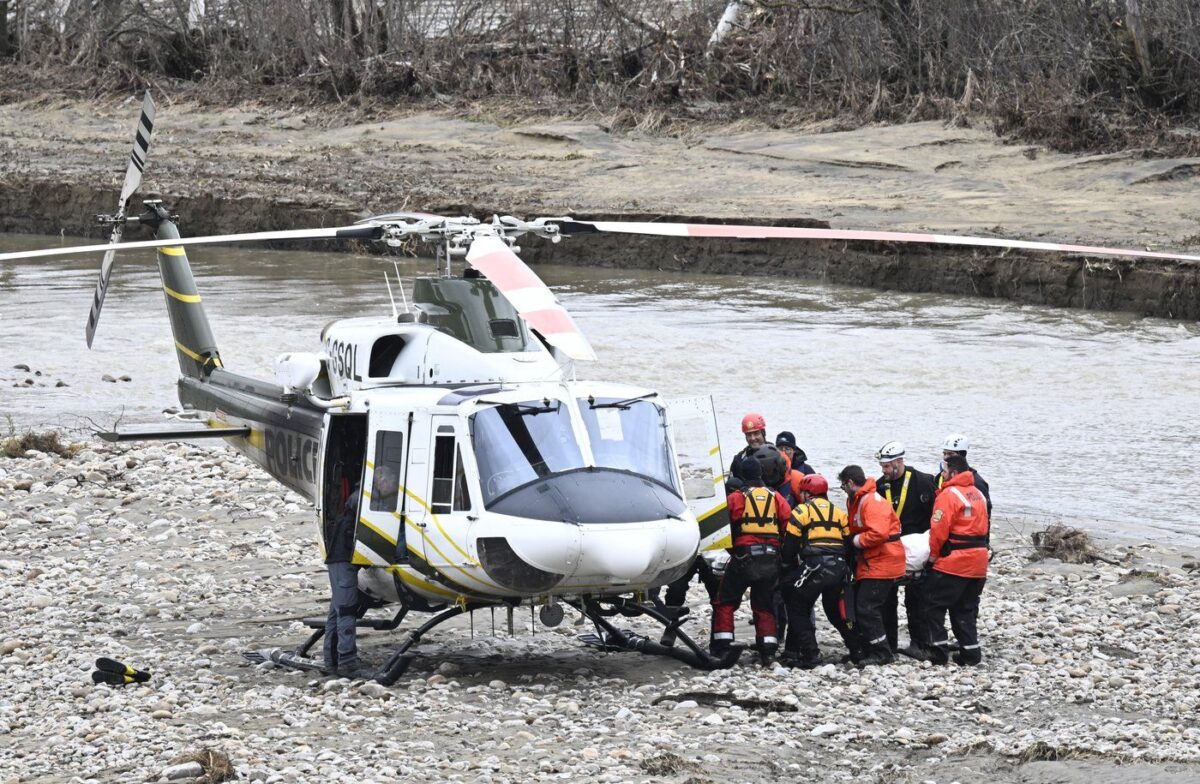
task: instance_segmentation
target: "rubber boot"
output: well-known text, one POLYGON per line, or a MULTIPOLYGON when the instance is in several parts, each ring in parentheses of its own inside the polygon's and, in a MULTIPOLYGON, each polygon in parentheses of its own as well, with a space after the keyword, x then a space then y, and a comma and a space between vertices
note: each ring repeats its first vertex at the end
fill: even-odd
POLYGON ((944 665, 948 664, 950 659, 948 651, 948 646, 936 645, 936 644, 928 649, 929 655, 929 661, 935 665, 944 665))
POLYGON ((981 650, 978 648, 970 650, 961 650, 953 655, 953 659, 955 663, 961 666, 977 666, 981 664, 982 659, 981 650))
POLYGON ((777 643, 770 643, 758 642, 755 646, 759 655, 759 662, 761 666, 766 667, 771 664, 779 647, 777 643))

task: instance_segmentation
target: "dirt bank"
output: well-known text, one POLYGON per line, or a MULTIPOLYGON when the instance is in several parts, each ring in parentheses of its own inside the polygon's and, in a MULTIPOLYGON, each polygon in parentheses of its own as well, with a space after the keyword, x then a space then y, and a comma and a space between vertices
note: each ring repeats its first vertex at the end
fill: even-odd
MULTIPOLYGON (((348 125, 322 114, 244 107, 213 111, 162 99, 143 194, 159 194, 178 209, 190 235, 326 225, 402 209, 445 213, 665 217, 686 215, 714 221, 773 222, 846 228, 962 233, 1159 249, 1196 250, 1200 202, 1195 193, 1200 158, 1165 158, 1147 150, 1074 157, 1031 146, 1002 145, 989 131, 924 123, 827 133, 810 130, 747 130, 736 124, 667 137, 612 133, 601 124, 572 121, 524 125, 427 113, 392 115, 348 125)), ((1200 320, 1200 265, 836 243, 747 242, 577 239, 549 249, 529 243, 530 261, 794 276, 891 290, 943 292, 1200 320)), ((0 231, 98 235, 90 216, 113 208, 137 101, 118 104, 34 101, 0 106, 0 231)))

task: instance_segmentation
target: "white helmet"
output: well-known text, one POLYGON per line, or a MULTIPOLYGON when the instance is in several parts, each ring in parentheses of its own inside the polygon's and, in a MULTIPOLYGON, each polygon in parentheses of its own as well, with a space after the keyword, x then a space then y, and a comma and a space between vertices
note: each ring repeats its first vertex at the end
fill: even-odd
POLYGON ((898 459, 903 458, 905 454, 904 446, 899 441, 891 441, 884 444, 875 454, 875 459, 881 463, 886 463, 898 459))
POLYGON ((969 448, 969 441, 966 435, 954 433, 946 436, 941 446, 943 451, 966 452, 969 448))

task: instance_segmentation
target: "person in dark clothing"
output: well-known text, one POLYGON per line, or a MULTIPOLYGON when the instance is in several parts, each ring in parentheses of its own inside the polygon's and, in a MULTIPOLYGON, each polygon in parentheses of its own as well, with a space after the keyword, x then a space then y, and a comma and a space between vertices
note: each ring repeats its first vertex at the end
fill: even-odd
MULTIPOLYGON (((881 475, 876 481, 877 491, 889 501, 900 519, 902 535, 928 532, 937 490, 937 481, 935 477, 907 466, 904 459, 905 451, 902 444, 892 441, 880 448, 876 455, 881 467, 881 475)), ((923 574, 907 574, 883 605, 884 622, 889 644, 894 653, 898 650, 898 587, 903 586, 910 641, 909 646, 901 652, 918 659, 928 658, 921 642, 926 639, 924 627, 925 615, 922 604, 923 574)))
POLYGON ((782 431, 776 436, 775 445, 788 460, 792 470, 804 475, 810 475, 815 473, 814 469, 808 464, 806 454, 797 444, 794 434, 789 431, 782 431))
MULTIPOLYGON (((664 615, 672 619, 678 616, 684 606, 691 582, 698 576, 708 595, 710 603, 714 600, 720 583, 720 577, 714 572, 711 562, 701 554, 697 554, 688 572, 666 586, 660 598, 660 589, 655 589, 651 595, 652 601, 664 615)), ((674 644, 676 637, 672 631, 666 630, 660 639, 660 644, 668 646, 674 644)))
MULTIPOLYGON (((969 446, 969 439, 964 434, 949 434, 942 444, 943 467, 937 478, 937 484, 939 491, 950 477, 947 467, 950 456, 957 455, 966 460, 969 446)), ((975 468, 968 467, 974 478, 974 486, 983 496, 986 502, 987 511, 990 519, 993 507, 988 483, 981 477, 975 468)))
POLYGON ((822 476, 814 474, 804 477, 800 485, 800 505, 794 509, 785 531, 782 556, 784 593, 788 616, 788 630, 780 663, 810 670, 821 663, 812 611, 820 598, 826 616, 852 652, 858 647, 842 615, 840 605, 849 567, 846 558, 846 547, 850 539, 847 515, 827 499, 828 483, 822 476))
POLYGON ((713 606, 711 650, 714 656, 723 657, 734 642, 734 613, 741 603, 745 591, 749 587, 756 634, 756 646, 763 664, 770 662, 778 648, 778 642, 773 601, 779 581, 779 553, 783 529, 791 513, 790 505, 778 493, 763 486, 760 464, 755 460, 745 460, 742 467, 746 488, 728 495, 732 546, 730 562, 721 580, 713 606))
MULTIPOLYGON (((352 563, 355 544, 354 534, 357 523, 362 494, 360 486, 356 486, 349 495, 340 513, 327 522, 324 532, 327 570, 331 589, 330 607, 326 620, 323 648, 323 662, 326 669, 343 677, 369 678, 375 670, 360 660, 357 649, 356 626, 359 615, 360 596, 358 588, 358 567, 352 563)), ((398 473, 392 466, 379 466, 374 470, 372 498, 395 497, 398 490, 398 473)))

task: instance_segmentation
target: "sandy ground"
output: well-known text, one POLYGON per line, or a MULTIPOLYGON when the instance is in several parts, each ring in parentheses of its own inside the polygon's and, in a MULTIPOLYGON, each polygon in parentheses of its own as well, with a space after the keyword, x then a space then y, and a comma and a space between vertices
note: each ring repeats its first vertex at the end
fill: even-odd
MULTIPOLYGON (((72 460, 33 453, 23 459, 0 459, 0 681, 0 782, 157 781, 175 756, 210 747, 228 754, 243 781, 599 781, 725 782, 778 780, 908 782, 1180 782, 1200 780, 1200 636, 1196 553, 1127 541, 1102 543, 1108 564, 1031 563, 1022 521, 999 517, 995 529, 1001 538, 985 597, 981 630, 986 660, 980 669, 936 668, 911 661, 860 671, 839 664, 832 630, 818 626, 828 664, 810 672, 742 666, 708 674, 636 654, 599 654, 574 640, 587 626, 532 627, 527 610, 518 613, 514 638, 485 613, 430 634, 410 672, 394 687, 321 678, 243 662, 240 651, 303 640, 302 617, 323 612, 327 593, 309 509, 234 452, 179 445, 113 448, 90 444, 72 460), (104 654, 153 672, 145 686, 92 686, 91 660, 104 654)), ((399 634, 367 633, 362 644, 368 657, 381 662, 399 634)), ((703 639, 710 614, 694 586, 690 630, 703 639)), ((739 614, 739 637, 750 636, 746 609, 739 614)))
MULTIPOLYGON (((294 228, 315 222, 401 210, 582 216, 627 213, 824 221, 837 228, 986 232, 1005 236, 1183 250, 1200 244, 1200 199, 1195 195, 1200 159, 1170 159, 1145 150, 1083 157, 1053 153, 1037 146, 1000 144, 981 117, 967 129, 929 122, 822 134, 811 129, 740 130, 740 126, 698 128, 676 137, 611 132, 595 122, 491 122, 484 117, 471 121, 437 113, 393 114, 380 110, 378 120, 345 126, 329 115, 250 108, 203 110, 158 95, 158 114, 144 188, 177 204, 195 231, 294 228), (277 207, 252 206, 263 199, 277 207)), ((0 217, 0 229, 49 232, 82 230, 89 219, 83 194, 115 190, 123 173, 139 101, 82 103, 43 98, 0 106, 0 187, 26 188, 34 202, 25 209, 10 200, 0 217), (62 186, 51 199, 36 187, 40 182, 62 186)))

